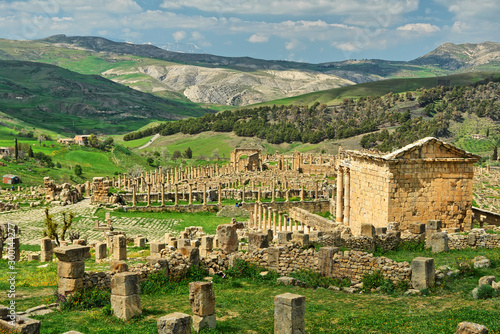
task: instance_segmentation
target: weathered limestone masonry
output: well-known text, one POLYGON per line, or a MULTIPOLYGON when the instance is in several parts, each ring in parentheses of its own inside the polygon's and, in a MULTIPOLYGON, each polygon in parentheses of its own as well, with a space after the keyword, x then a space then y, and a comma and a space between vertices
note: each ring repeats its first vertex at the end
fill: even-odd
POLYGON ((41 321, 35 320, 17 315, 16 314, 15 319, 11 319, 9 313, 9 308, 6 306, 0 305, 0 333, 10 333, 33 334, 40 334, 41 321))
POLYGON ((258 149, 252 149, 238 148, 231 152, 230 159, 230 163, 232 167, 235 171, 251 171, 262 170, 262 160, 260 156, 261 151, 258 149), (239 159, 244 155, 248 156, 244 159, 239 159))
POLYGON ((43 262, 51 262, 53 259, 53 248, 52 241, 50 238, 46 237, 41 239, 41 246, 40 261, 43 262))
POLYGON ((65 183, 61 185, 56 185, 55 182, 48 177, 44 177, 45 200, 50 201, 60 201, 61 203, 70 204, 75 203, 83 198, 82 192, 85 191, 85 185, 78 185, 74 187, 70 183, 65 183))
POLYGON ((159 318, 157 322, 158 334, 191 334, 191 316, 179 312, 175 312, 159 318))
POLYGON ((110 186, 109 181, 104 179, 103 177, 94 177, 93 179, 92 188, 92 192, 91 201, 94 203, 109 203, 110 201, 109 190, 110 186))
MULTIPOLYGON (((338 162, 339 179, 344 178, 343 192, 339 191, 337 201, 337 208, 343 204, 343 218, 336 220, 350 226, 354 234, 360 234, 361 224, 372 224, 376 227, 383 227, 392 222, 399 222, 401 230, 406 230, 412 222, 432 220, 441 220, 444 228, 457 228, 463 231, 471 229, 472 219, 473 163, 479 160, 478 156, 469 153, 432 137, 428 137, 389 154, 383 155, 369 154, 356 151, 341 151, 341 158, 338 162)), ((337 215, 342 211, 338 208, 337 215)))
POLYGON ((139 278, 137 274, 130 272, 122 272, 115 274, 111 280, 111 307, 115 316, 125 321, 129 320, 136 315, 142 314, 140 299, 140 293, 139 278))
POLYGON ((53 251, 59 261, 58 264, 58 293, 62 295, 70 294, 83 287, 83 280, 85 269, 84 257, 85 253, 89 251, 89 246, 75 246, 56 247, 53 251))
POLYGON ((305 334, 305 298, 306 297, 290 293, 274 296, 274 305, 275 309, 274 316, 274 334, 305 334))
POLYGON ((216 329, 215 302, 215 296, 213 291, 211 282, 193 282, 189 284, 189 300, 193 314, 193 326, 196 332, 200 332, 204 328, 216 329))

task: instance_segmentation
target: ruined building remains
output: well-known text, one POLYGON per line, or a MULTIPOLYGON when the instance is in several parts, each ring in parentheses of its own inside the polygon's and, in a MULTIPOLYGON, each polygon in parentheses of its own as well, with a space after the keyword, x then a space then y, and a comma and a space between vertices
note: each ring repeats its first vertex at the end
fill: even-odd
POLYGON ((402 230, 407 230, 412 222, 425 222, 429 220, 441 220, 444 228, 457 228, 463 231, 471 229, 472 223, 473 163, 478 161, 480 157, 472 154, 432 137, 427 137, 394 152, 384 155, 363 153, 358 151, 340 151, 337 167, 337 191, 336 220, 350 227, 354 234, 360 234, 361 224, 371 224, 377 227, 385 227, 391 222, 397 222, 402 230))

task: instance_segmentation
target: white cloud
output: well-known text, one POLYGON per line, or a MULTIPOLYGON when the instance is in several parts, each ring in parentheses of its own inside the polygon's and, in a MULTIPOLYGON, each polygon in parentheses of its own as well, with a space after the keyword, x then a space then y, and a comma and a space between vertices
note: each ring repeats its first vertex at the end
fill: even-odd
POLYGON ((186 34, 187 35, 185 31, 177 31, 172 34, 172 37, 173 35, 175 41, 178 42, 179 42, 185 38, 186 38, 186 34))
POLYGON ((248 40, 249 42, 254 43, 264 43, 269 41, 269 37, 265 36, 261 34, 253 34, 248 40))
POLYGON ((407 24, 403 26, 398 27, 396 30, 401 31, 410 31, 420 33, 432 33, 437 32, 441 30, 438 26, 432 25, 428 23, 413 23, 411 24, 407 24))
POLYGON ((359 0, 353 0, 349 1, 341 0, 237 0, 181 0, 175 1, 169 0, 165 0, 160 7, 169 9, 183 7, 195 8, 205 12, 218 13, 222 15, 227 14, 251 14, 274 15, 291 15, 296 16, 312 14, 316 15, 319 13, 326 15, 355 15, 361 13, 379 12, 384 11, 396 15, 412 11, 418 8, 418 0, 371 0, 367 1, 359 0))
POLYGON ((294 39, 285 43, 285 48, 290 51, 293 50, 303 49, 304 47, 304 46, 301 42, 296 39, 294 39))
POLYGON ((206 48, 211 46, 211 43, 206 40, 203 34, 202 34, 198 31, 193 31, 191 34, 191 40, 202 46, 206 48))

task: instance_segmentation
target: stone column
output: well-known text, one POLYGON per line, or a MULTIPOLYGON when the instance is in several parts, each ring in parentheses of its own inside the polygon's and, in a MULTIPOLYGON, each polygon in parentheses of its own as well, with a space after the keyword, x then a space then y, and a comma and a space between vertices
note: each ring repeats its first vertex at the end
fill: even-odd
POLYGON ((58 266, 57 273, 59 278, 58 281, 58 293, 65 296, 76 291, 77 290, 83 288, 83 279, 85 270, 84 253, 88 252, 89 248, 88 246, 71 245, 73 246, 59 247, 55 247, 54 252, 58 260, 58 266))
POLYGON ((207 192, 206 183, 204 183, 203 186, 203 205, 206 206, 207 204, 207 192))
POLYGON ((132 187, 132 207, 136 208, 136 186, 135 183, 132 187))
POLYGON ((161 207, 164 207, 165 205, 165 185, 162 181, 160 184, 161 192, 161 207))
POLYGON ((257 208, 257 219, 256 224, 257 224, 256 228, 259 229, 261 229, 262 215, 262 203, 256 203, 258 207, 257 208))
POLYGON ((43 262, 52 262, 53 258, 53 250, 51 238, 45 237, 41 239, 41 248, 40 261, 43 262))
POLYGON ((272 225, 273 235, 276 235, 277 233, 277 210, 275 209, 273 209, 273 221, 272 225))
POLYGON ((278 214, 278 229, 279 231, 283 231, 283 226, 282 213, 281 210, 278 214))
POLYGON ((275 201, 275 184, 273 180, 272 185, 272 190, 271 188, 272 194, 272 198, 271 202, 274 203, 275 201))
POLYGON ((344 210, 345 208, 344 217, 344 225, 349 226, 350 226, 350 170, 346 168, 345 173, 345 185, 344 206, 344 210))
POLYGON ((245 203, 245 184, 243 184, 242 197, 242 203, 245 203))
POLYGON ((189 184, 189 194, 188 205, 192 205, 192 186, 193 185, 189 184))
POLYGON ((286 189, 285 194, 286 198, 285 202, 289 202, 289 189, 286 189))
POLYGON ((261 200, 261 189, 259 186, 258 193, 257 202, 259 202, 260 204, 261 200))
POLYGON ((338 252, 338 248, 328 247, 321 247, 318 253, 318 267, 322 276, 327 277, 332 277, 333 263, 333 256, 338 252))
POLYGON ((125 260, 127 259, 126 242, 126 237, 123 235, 114 235, 113 238, 113 259, 118 261, 125 260))
POLYGON ((196 332, 200 332, 204 328, 216 329, 215 302, 215 296, 213 291, 211 282, 191 282, 189 285, 189 300, 193 314, 193 327, 196 332))
POLYGON ((175 200, 174 205, 177 206, 178 206, 178 184, 175 184, 175 196, 174 194, 175 200))
POLYGON ((275 309, 274 316, 274 334, 296 334, 305 333, 305 298, 306 297, 290 293, 274 296, 274 305, 275 309))
POLYGON ((286 214, 285 213, 283 217, 284 217, 283 221, 284 219, 284 231, 291 231, 291 227, 289 230, 288 223, 288 215, 286 214))
POLYGON ((318 188, 318 181, 315 181, 315 197, 314 201, 318 201, 319 200, 318 195, 319 195, 318 188))
POLYGON ((304 200, 304 188, 301 184, 300 189, 300 202, 303 202, 304 200))
POLYGON ((151 185, 149 182, 147 185, 147 207, 150 207, 151 205, 151 185))
POLYGON ((267 207, 264 207, 263 205, 262 210, 263 212, 261 228, 264 229, 266 229, 267 221, 267 207))
POLYGON ((268 217, 267 228, 270 229, 272 228, 272 210, 274 210, 270 207, 268 207, 268 217))
POLYGON ((121 272, 114 275, 111 280, 111 307, 115 316, 125 321, 129 320, 134 316, 142 314, 141 303, 139 293, 140 293, 139 278, 137 274, 130 272, 121 272))
POLYGON ((343 172, 343 168, 342 166, 338 166, 337 177, 337 188, 336 209, 336 222, 339 223, 343 223, 343 208, 344 204, 343 193, 344 195, 343 183, 344 177, 343 172))
POLYGON ((218 205, 221 205, 221 199, 222 187, 220 182, 218 185, 218 205))

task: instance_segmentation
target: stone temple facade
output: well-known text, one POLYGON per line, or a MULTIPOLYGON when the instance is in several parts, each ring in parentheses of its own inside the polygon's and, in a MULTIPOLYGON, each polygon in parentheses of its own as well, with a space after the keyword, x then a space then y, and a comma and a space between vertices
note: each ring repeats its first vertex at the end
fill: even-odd
POLYGON ((432 137, 427 137, 394 152, 384 155, 351 151, 341 151, 336 166, 338 175, 337 182, 336 220, 350 227, 354 234, 360 234, 361 224, 371 224, 377 227, 385 227, 392 222, 398 222, 401 230, 406 230, 412 222, 424 223, 430 220, 441 220, 444 228, 457 228, 462 231, 471 229, 472 223, 473 165, 480 157, 472 154, 432 137))

